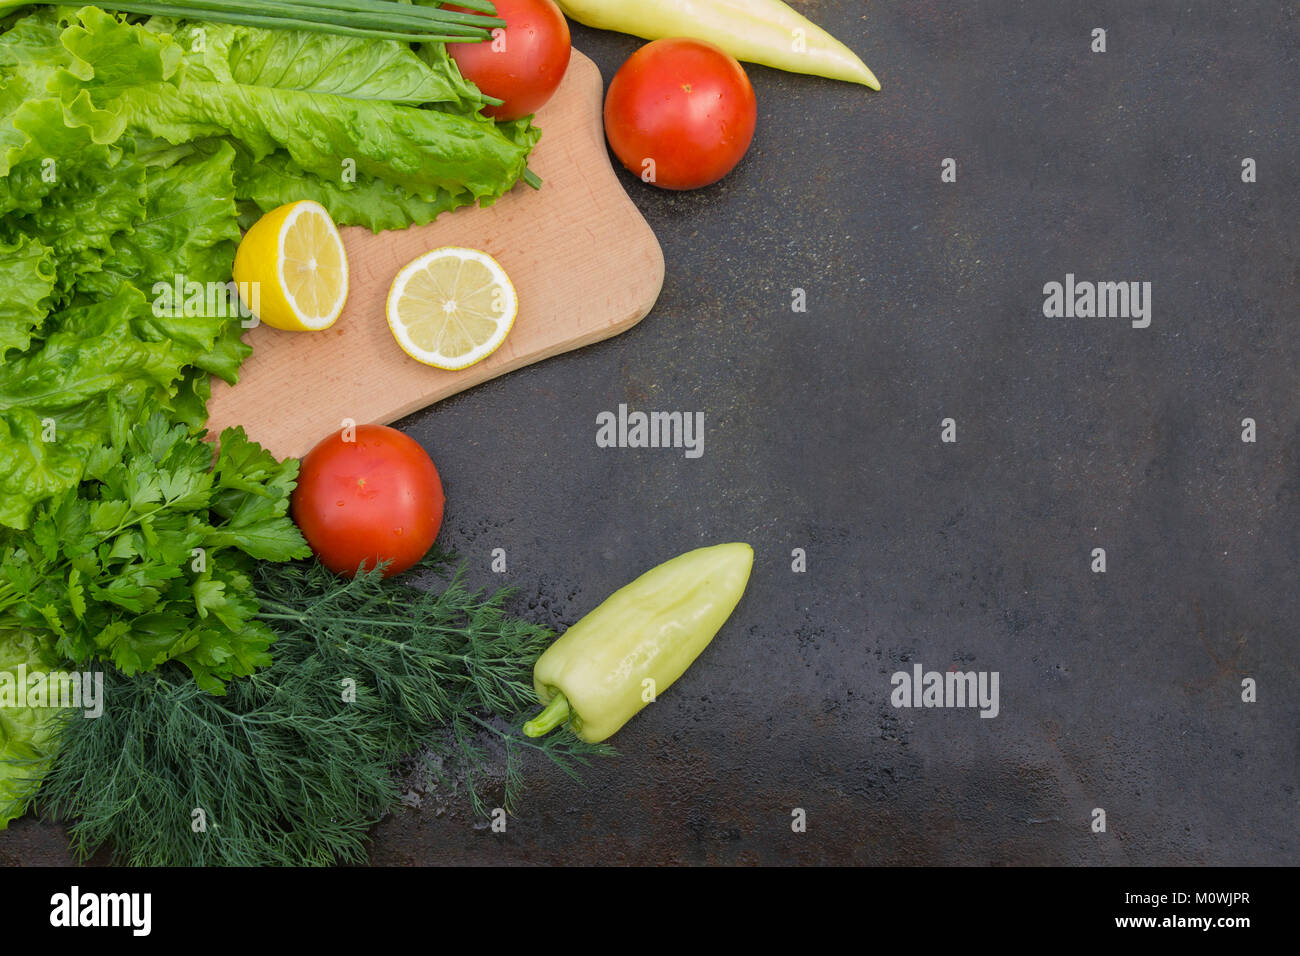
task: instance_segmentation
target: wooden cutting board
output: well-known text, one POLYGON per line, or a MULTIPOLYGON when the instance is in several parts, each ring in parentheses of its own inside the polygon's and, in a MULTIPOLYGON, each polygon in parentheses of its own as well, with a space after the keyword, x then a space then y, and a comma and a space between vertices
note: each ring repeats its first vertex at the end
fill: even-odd
POLYGON ((540 360, 608 338, 632 327, 652 309, 662 286, 665 264, 660 246, 611 168, 602 133, 602 80, 596 64, 575 50, 562 86, 535 118, 544 135, 530 157, 530 166, 545 182, 539 191, 520 184, 489 208, 466 207, 443 215, 430 225, 375 235, 363 228, 342 229, 350 267, 350 294, 343 314, 331 329, 316 333, 292 333, 259 326, 244 335, 253 350, 233 388, 215 379, 209 409, 211 435, 231 425, 242 425, 251 437, 280 457, 301 455, 349 418, 358 423, 387 423, 482 382, 540 360), (409 358, 392 338, 384 312, 390 281, 403 265, 426 251, 447 244, 482 249, 497 258, 514 282, 521 303, 515 325, 503 345, 485 361, 457 373, 434 369, 409 358))

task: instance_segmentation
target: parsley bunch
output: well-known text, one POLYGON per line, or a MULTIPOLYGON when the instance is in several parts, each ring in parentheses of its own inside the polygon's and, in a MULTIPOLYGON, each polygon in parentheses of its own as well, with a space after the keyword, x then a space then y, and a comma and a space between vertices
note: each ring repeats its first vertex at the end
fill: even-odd
POLYGON ((183 424, 172 424, 159 412, 146 422, 129 427, 123 414, 115 417, 111 441, 88 455, 83 483, 39 506, 28 530, 6 532, 0 550, 0 629, 38 634, 57 656, 81 665, 100 657, 129 675, 150 671, 173 659, 186 666, 203 692, 223 694, 226 681, 269 664, 274 632, 256 617, 259 607, 251 576, 257 561, 279 562, 308 555, 310 549, 286 513, 299 466, 295 459, 280 463, 237 428, 223 432, 214 464, 212 446, 183 424))

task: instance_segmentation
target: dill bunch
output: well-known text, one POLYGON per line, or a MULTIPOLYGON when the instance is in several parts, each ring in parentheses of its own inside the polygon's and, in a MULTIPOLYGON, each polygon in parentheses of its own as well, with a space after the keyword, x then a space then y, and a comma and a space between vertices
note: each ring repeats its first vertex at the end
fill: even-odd
POLYGON ((586 744, 571 734, 534 740, 517 732, 526 712, 537 704, 531 677, 533 664, 555 635, 506 612, 507 589, 488 596, 465 587, 462 569, 450 574, 451 556, 439 551, 421 565, 445 586, 417 587, 415 572, 385 580, 377 570, 343 580, 316 563, 263 564, 255 575, 262 619, 278 633, 272 666, 230 682, 225 697, 208 695, 182 668, 171 666, 130 677, 112 668, 105 676, 105 711, 100 718, 69 720, 55 767, 41 790, 48 814, 68 821, 72 850, 83 860, 107 845, 117 862, 135 865, 317 865, 366 861, 366 830, 401 803, 394 770, 400 757, 422 751, 428 767, 463 774, 474 810, 488 812, 480 789, 490 762, 484 740, 500 740, 505 752, 503 805, 508 811, 522 786, 521 757, 536 749, 567 771, 610 748, 586 744))

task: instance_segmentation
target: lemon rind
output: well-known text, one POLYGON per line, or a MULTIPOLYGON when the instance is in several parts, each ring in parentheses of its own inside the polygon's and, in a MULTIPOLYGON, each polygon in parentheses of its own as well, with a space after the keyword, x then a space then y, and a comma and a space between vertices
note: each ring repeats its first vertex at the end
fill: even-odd
POLYGON ((322 331, 331 327, 341 315, 346 305, 350 290, 350 278, 346 250, 336 225, 323 205, 313 200, 301 200, 294 203, 281 224, 277 238, 277 254, 276 275, 285 303, 292 312, 302 331, 322 331), (307 317, 290 290, 284 271, 286 256, 285 242, 292 225, 309 210, 322 216, 329 225, 330 238, 337 244, 342 266, 342 290, 331 313, 325 317, 307 317))
POLYGON ((386 318, 395 340, 404 353, 422 364, 448 371, 459 371, 484 361, 499 349, 512 330, 518 315, 518 295, 512 280, 497 260, 484 251, 458 246, 443 246, 422 254, 402 268, 392 282, 386 302, 386 318), (412 342, 403 323, 396 321, 395 304, 414 273, 435 258, 441 258, 453 254, 463 261, 468 259, 479 262, 489 270, 508 294, 507 307, 512 315, 486 343, 463 355, 451 357, 425 352, 412 342))

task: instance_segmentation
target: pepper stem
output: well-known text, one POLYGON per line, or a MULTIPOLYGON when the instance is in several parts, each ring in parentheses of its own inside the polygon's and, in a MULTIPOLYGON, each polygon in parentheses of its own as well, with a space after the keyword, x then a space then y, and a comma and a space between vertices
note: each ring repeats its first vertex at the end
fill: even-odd
POLYGON ((570 717, 570 708, 567 698, 558 691, 554 691, 551 699, 542 711, 533 719, 525 723, 522 729, 525 735, 531 737, 539 737, 549 732, 565 722, 570 717))

